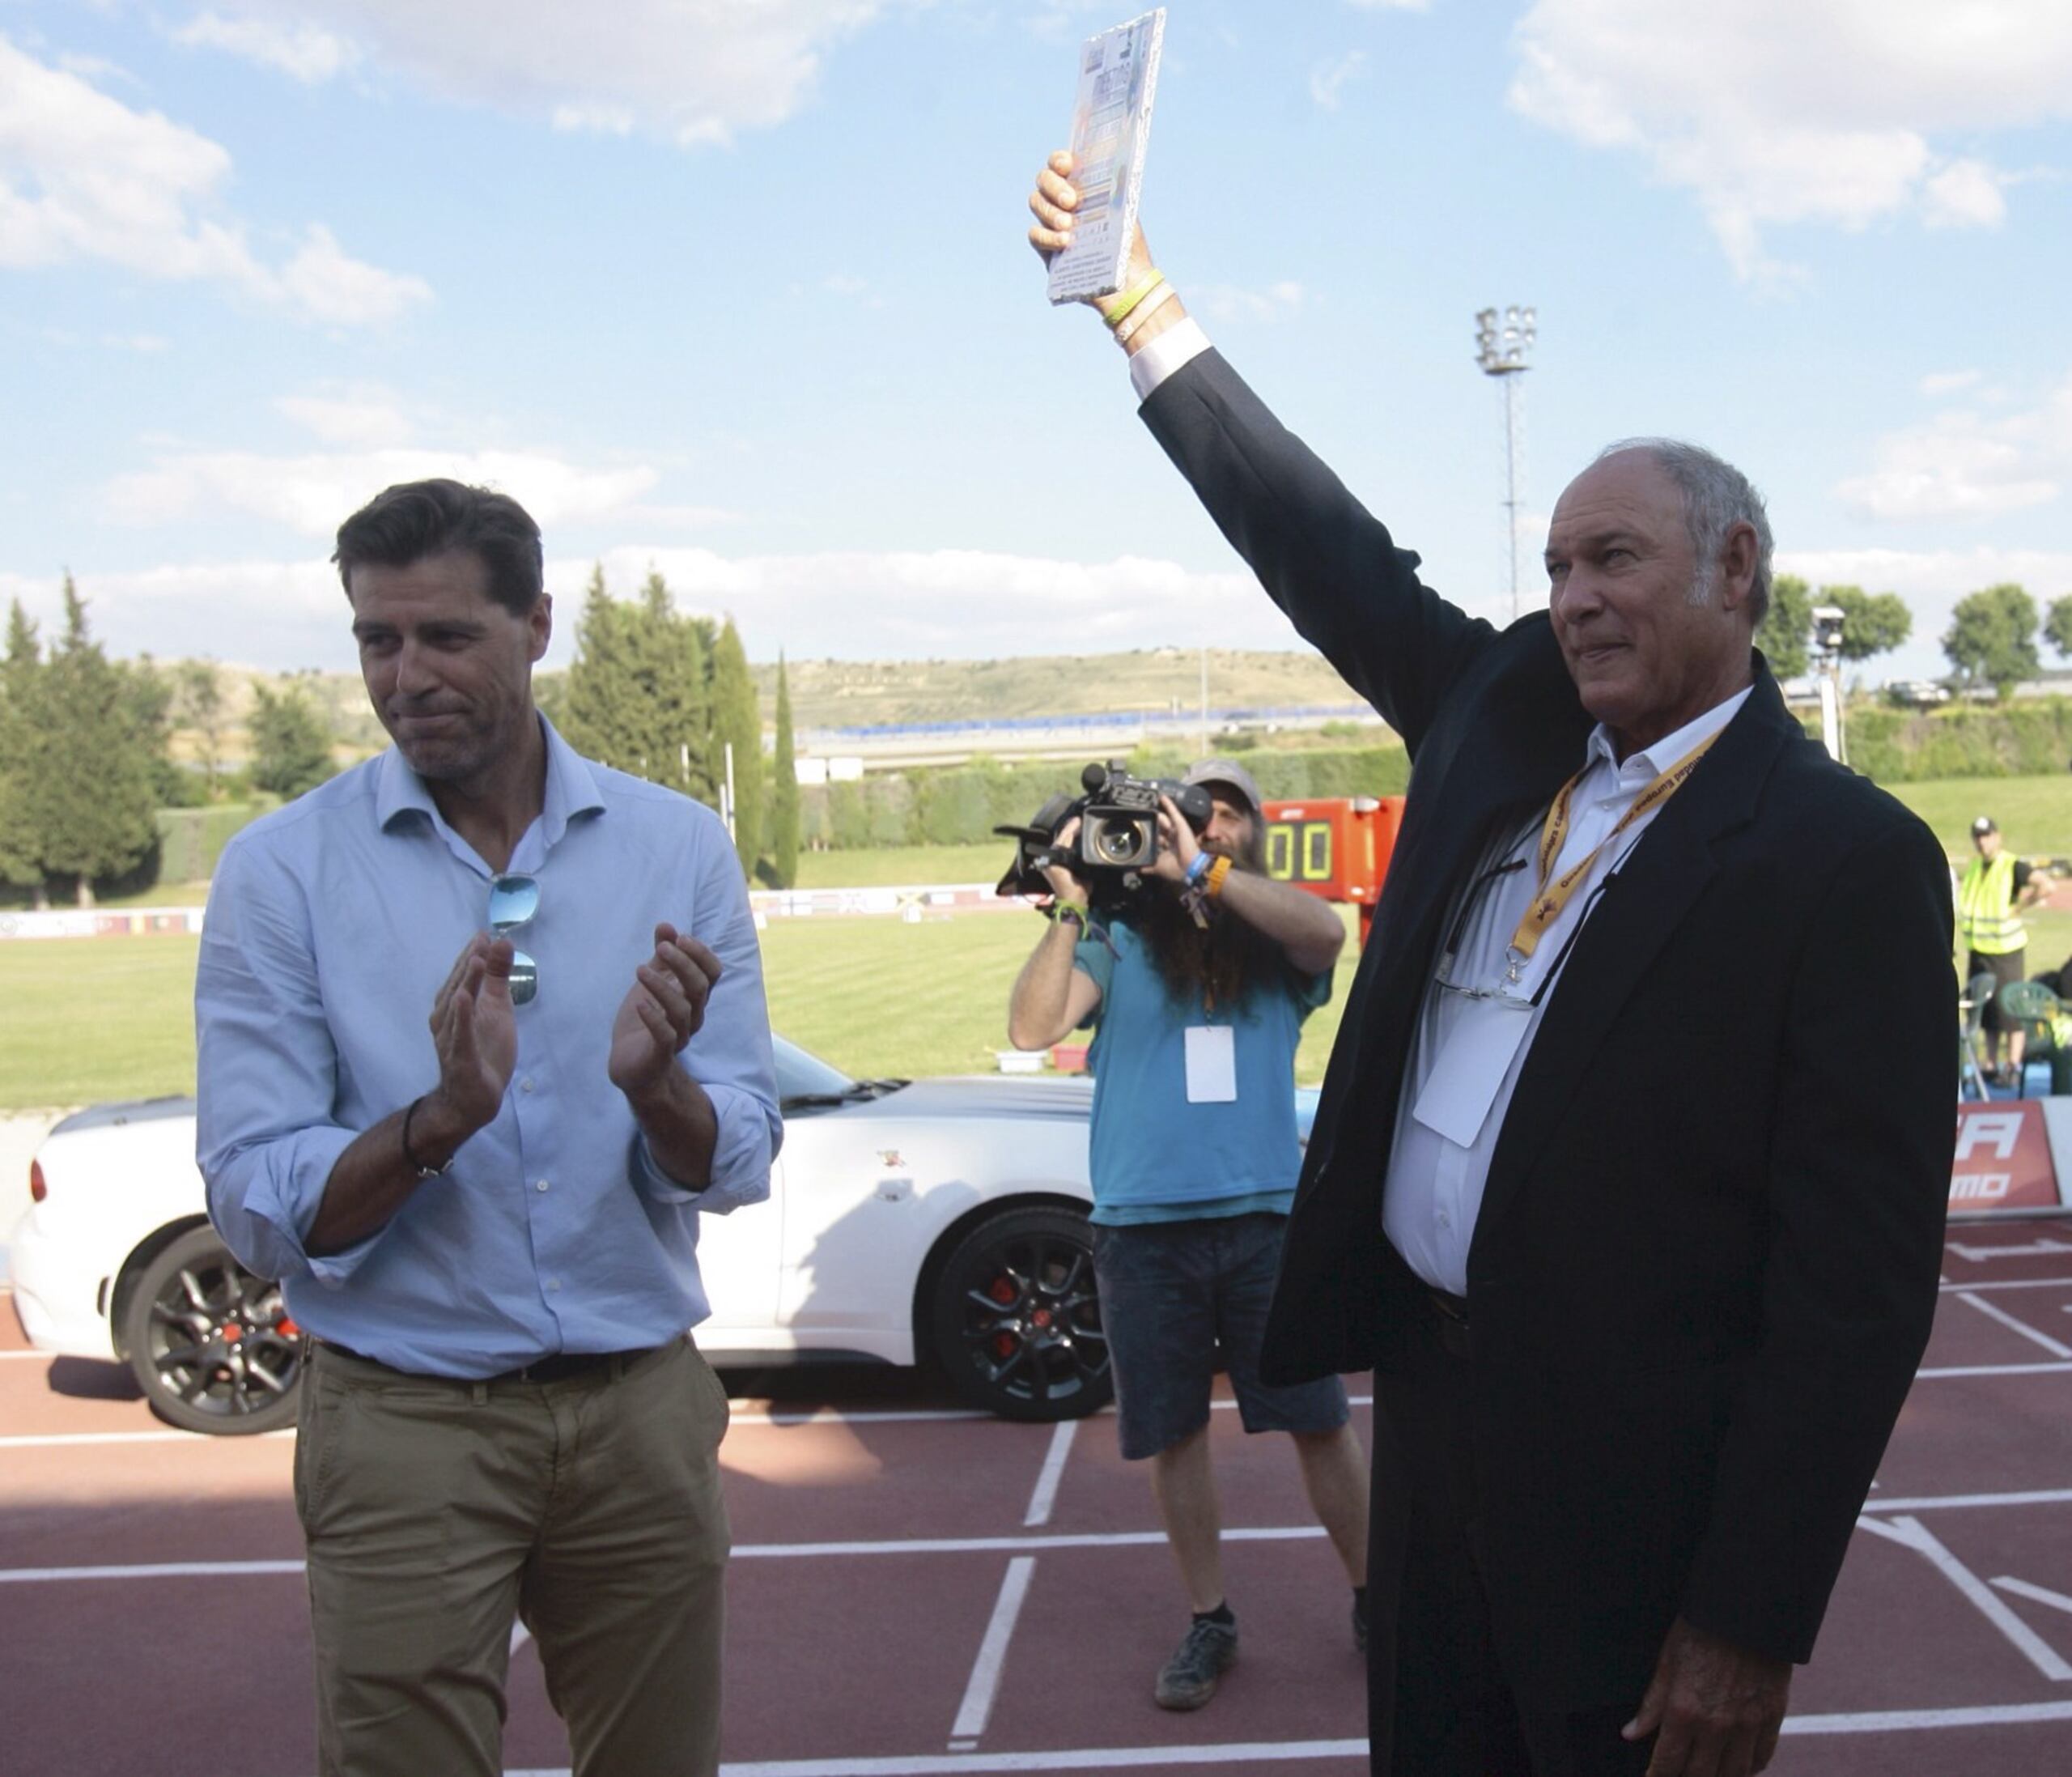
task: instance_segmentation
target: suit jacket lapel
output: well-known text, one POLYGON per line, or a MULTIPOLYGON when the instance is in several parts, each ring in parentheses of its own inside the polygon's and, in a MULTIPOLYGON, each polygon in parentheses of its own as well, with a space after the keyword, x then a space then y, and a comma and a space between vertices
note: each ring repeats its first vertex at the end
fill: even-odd
POLYGON ((1717 871, 1716 841, 1750 821, 1776 753, 1798 729, 1768 673, 1762 670, 1751 695, 1696 771, 1649 826, 1593 909, 1553 988, 1510 1102, 1492 1158, 1477 1225, 1477 1241, 1526 1178, 1595 1057, 1611 1023, 1717 871))

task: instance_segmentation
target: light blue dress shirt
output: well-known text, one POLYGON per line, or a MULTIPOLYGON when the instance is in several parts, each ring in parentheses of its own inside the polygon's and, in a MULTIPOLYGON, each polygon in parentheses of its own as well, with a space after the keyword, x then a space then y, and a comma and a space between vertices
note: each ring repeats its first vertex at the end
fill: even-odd
POLYGON ((226 848, 209 899, 197 977, 199 1161, 215 1226, 248 1267, 282 1282, 288 1312, 306 1330, 411 1372, 470 1378, 495 1375, 550 1354, 647 1348, 675 1338, 710 1312, 696 1261, 698 1217, 764 1200, 782 1131, 754 924, 734 848, 720 820, 700 803, 580 758, 541 718, 549 753, 543 810, 518 842, 508 868, 538 882, 538 912, 511 937, 538 965, 538 996, 516 1010, 517 1066, 496 1119, 463 1145, 447 1175, 423 1183, 387 1226, 347 1250, 319 1258, 303 1245, 334 1164, 359 1133, 434 1087, 439 1071, 428 1018, 435 996, 469 938, 484 929, 492 872, 438 813, 423 784, 393 748, 247 827, 226 848), (724 965, 703 1026, 679 1059, 714 1105, 719 1132, 708 1186, 693 1192, 660 1173, 606 1066, 614 1017, 664 919, 708 945, 724 965))

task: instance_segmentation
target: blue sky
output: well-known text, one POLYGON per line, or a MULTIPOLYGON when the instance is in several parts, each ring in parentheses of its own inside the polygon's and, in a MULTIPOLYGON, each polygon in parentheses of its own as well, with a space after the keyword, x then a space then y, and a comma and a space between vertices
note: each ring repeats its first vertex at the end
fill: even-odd
MULTIPOLYGON (((967 657, 1169 645, 1297 646, 1137 424, 1123 361, 1089 313, 1050 308, 1023 233, 1032 174, 1068 125, 1076 40, 1128 15, 1127 6, 898 0, 0 0, 0 591, 48 621, 69 566, 110 647, 282 668, 350 665, 346 610, 325 560, 338 519, 388 481, 441 472, 503 486, 543 522, 565 660, 591 563, 626 592, 656 565, 690 607, 733 614, 753 657, 967 657)), ((1508 615, 1501 393, 1473 364, 1472 315, 1487 304, 1535 304, 1541 339, 1523 388, 1522 558, 1527 599, 1545 516, 1564 483, 1604 440, 1643 431, 1695 436, 1740 463, 1768 492, 1785 568, 1906 596, 1918 639, 1874 675, 1934 671, 1952 601, 2005 578, 2048 600, 2072 589, 2072 334, 2063 321, 2072 236, 2072 6, 2050 0, 1542 0, 1539 2, 1178 0, 1170 6, 1143 217, 1157 257, 1223 350, 1468 609, 1508 615)))

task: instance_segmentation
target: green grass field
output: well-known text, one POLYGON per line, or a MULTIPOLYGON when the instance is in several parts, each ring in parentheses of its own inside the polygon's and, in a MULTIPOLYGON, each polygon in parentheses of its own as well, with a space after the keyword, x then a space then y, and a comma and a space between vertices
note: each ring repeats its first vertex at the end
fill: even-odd
MULTIPOLYGON (((793 1041, 860 1076, 911 1076, 994 1069, 996 1051, 1006 1047, 1005 1009, 1013 980, 1039 933, 1034 916, 988 913, 906 924, 887 917, 774 921, 764 935, 765 972, 774 1025, 793 1041)), ((190 997, 198 940, 190 937, 138 937, 0 942, 0 1111, 72 1106, 105 1099, 191 1090, 194 1082, 190 997)), ((1298 1058, 1297 1077, 1306 1084, 1320 1081, 1356 959, 1350 943, 1342 957, 1333 1001, 1309 1019, 1298 1058)), ((2057 966, 2072 954, 2072 911, 2030 915, 2031 971, 2057 966)))
POLYGON ((1921 817, 1953 857, 1968 857, 1972 852, 1969 834, 1972 821, 1981 814, 1989 814, 2000 827, 2008 848, 2019 857, 2042 858, 2072 857, 2072 776, 2053 776, 1985 780, 1945 780, 1892 785, 1892 793, 1921 817))

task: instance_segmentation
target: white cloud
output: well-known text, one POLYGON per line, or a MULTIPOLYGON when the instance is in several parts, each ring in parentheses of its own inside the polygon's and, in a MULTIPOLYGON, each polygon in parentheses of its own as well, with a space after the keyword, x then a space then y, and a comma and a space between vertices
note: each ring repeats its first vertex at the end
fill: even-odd
POLYGON ((1309 84, 1312 100, 1321 109, 1338 110, 1345 86, 1365 76, 1368 59, 1363 51, 1355 50, 1335 59, 1317 64, 1311 70, 1309 84))
MULTIPOLYGON (((1067 617, 1076 652, 1172 645, 1212 633, 1221 646, 1294 648, 1301 644, 1246 572, 1196 573, 1170 562, 1127 557, 1098 564, 965 551, 732 557, 681 545, 626 544, 603 556, 608 588, 631 597, 652 568, 660 571, 683 609, 732 614, 754 659, 770 659, 778 652, 861 659, 1004 657, 1028 652, 1032 610, 1067 617)), ((353 667, 347 615, 328 553, 327 542, 297 561, 197 563, 110 574, 80 567, 76 577, 96 633, 119 653, 199 654, 270 669, 353 667)), ((546 664, 567 664, 593 558, 550 557, 546 579, 557 601, 557 634, 546 664)), ((19 597, 32 617, 48 621, 60 613, 59 580, 0 573, 0 602, 19 597)), ((550 547, 554 531, 544 504, 520 492, 546 529, 550 547)))
POLYGON ((1933 397, 1959 392, 1976 385, 1981 381, 1981 373, 1974 368, 1955 372, 1929 373, 1922 377, 1918 385, 1921 393, 1933 397))
POLYGON ((1189 306, 1210 319, 1220 321, 1242 320, 1270 321, 1289 315, 1302 307, 1306 293, 1298 282, 1283 280, 1259 290, 1215 284, 1191 286, 1189 293, 1189 306))
POLYGON ((1895 521, 1985 517, 2045 504, 2058 499, 2072 474, 2072 376, 2027 409, 1986 416, 1968 409, 1950 409, 1920 424, 1888 435, 1877 443, 1875 465, 1869 471, 1846 478, 1834 490, 1840 499, 1864 517, 1895 521))
POLYGON ((133 110, 76 74, 40 63, 0 36, 0 268, 30 269, 81 260, 107 261, 144 278, 218 281, 263 302, 292 307, 309 317, 341 324, 383 320, 431 294, 421 280, 381 270, 349 257, 321 225, 312 225, 299 252, 279 271, 265 265, 247 242, 244 224, 223 208, 216 195, 231 176, 231 156, 217 143, 157 113, 133 110))
POLYGON ((2072 9, 2055 0, 1979 0, 1960 7, 1938 0, 1539 0, 1514 32, 1521 65, 1508 96, 1519 113, 1590 145, 1638 151, 1662 182, 1693 191, 1738 273, 1746 278, 1777 276, 1790 270, 1769 257, 1762 237, 1772 225, 1816 223, 1855 228, 1908 214, 1937 227, 1995 227, 2004 219, 2006 174, 1979 157, 1937 148, 1937 136, 2013 130, 2072 114, 2072 9))
POLYGON ((291 20, 274 21, 261 17, 225 18, 213 11, 204 11, 172 34, 182 44, 220 49, 278 70, 307 84, 321 83, 352 67, 359 57, 353 45, 343 38, 315 26, 291 20))
POLYGON ((352 258, 344 253, 329 230, 320 223, 309 226, 303 246, 279 274, 282 287, 310 316, 342 325, 390 321, 412 304, 431 298, 430 286, 414 276, 391 273, 352 258))
POLYGON ((334 53, 413 80, 449 98, 545 119, 558 129, 623 134, 638 131, 686 145, 728 142, 738 131, 778 125, 809 100, 828 49, 869 24, 890 4, 920 4, 920 0, 616 0, 603 6, 574 6, 558 0, 221 0, 187 29, 208 34, 194 38, 277 66, 319 61, 324 53, 306 46, 320 38, 334 53))
POLYGON ((660 479, 656 470, 643 464, 589 468, 541 453, 518 451, 451 452, 416 447, 399 447, 295 457, 274 457, 248 452, 192 453, 162 457, 152 469, 121 476, 106 486, 100 500, 102 516, 111 523, 142 526, 170 523, 228 510, 280 524, 313 538, 330 538, 342 519, 384 487, 397 483, 442 476, 500 489, 520 500, 543 528, 622 514, 660 479))
POLYGON ((325 395, 283 397, 274 402, 278 410, 325 443, 364 449, 377 449, 407 444, 414 435, 414 423, 393 397, 377 389, 325 395))
POLYGON ((2002 190, 2006 177, 1986 164, 1973 159, 1954 161, 1926 182, 1921 198, 1923 220, 1930 227, 1998 226, 2005 218, 2007 206, 2002 190))
POLYGON ((1424 11, 1428 9, 1429 0, 1349 0, 1349 3, 1357 10, 1424 11))

